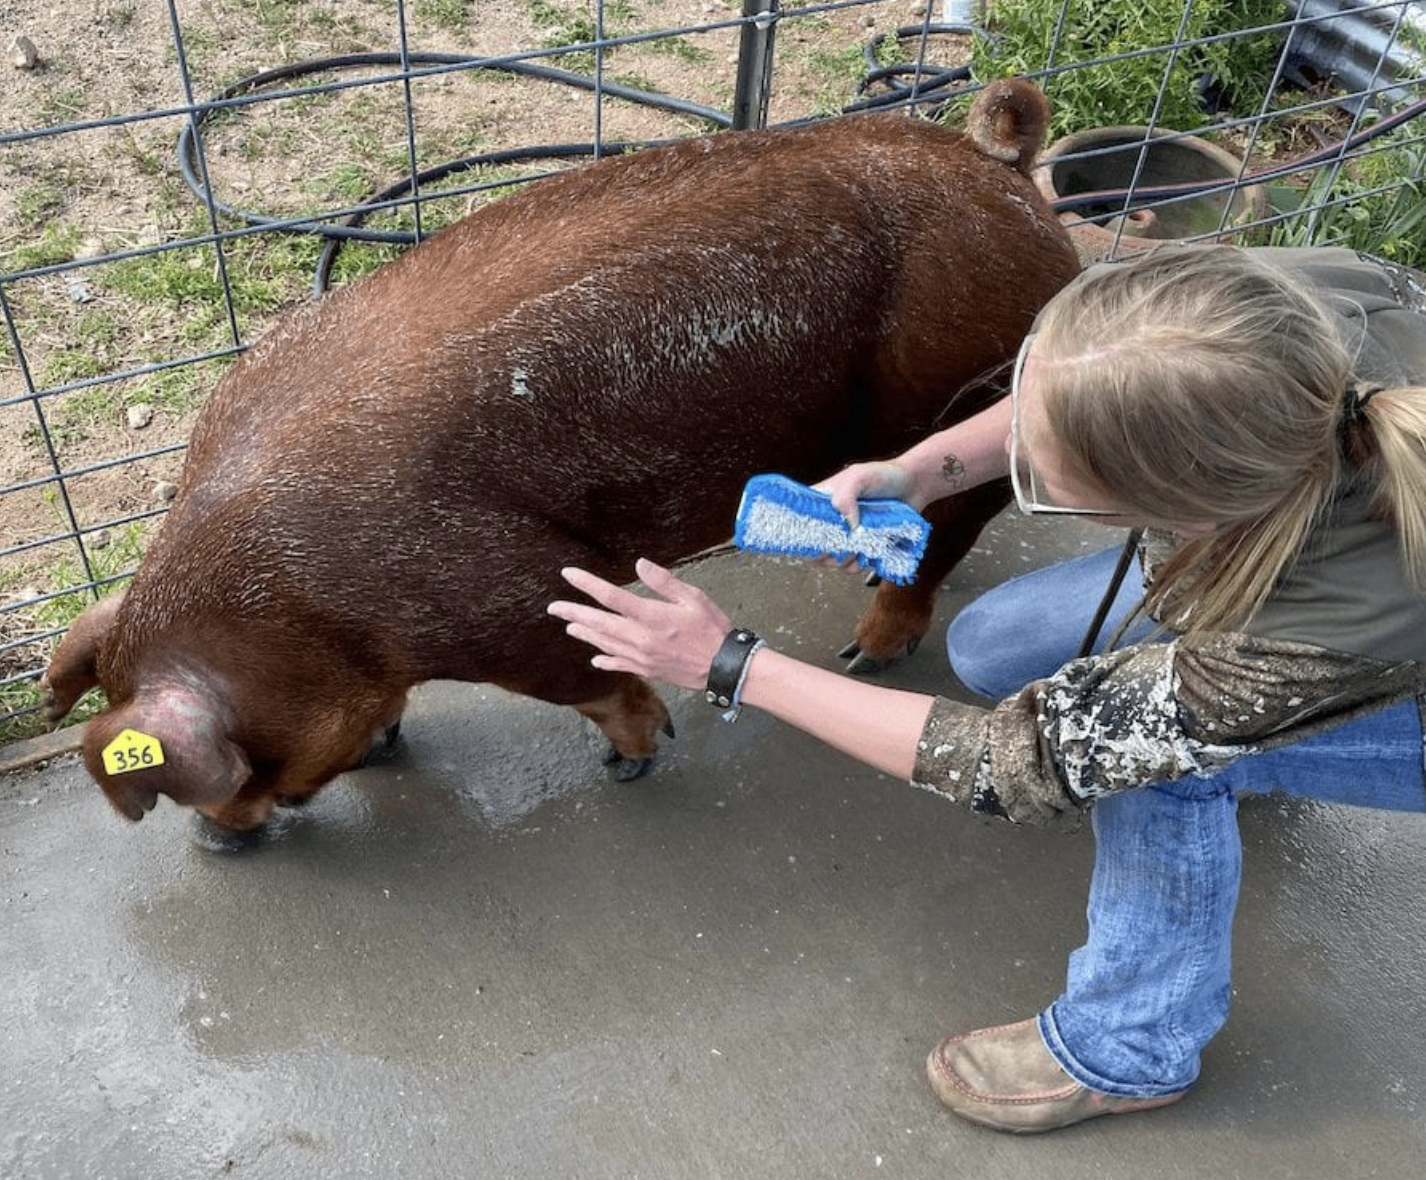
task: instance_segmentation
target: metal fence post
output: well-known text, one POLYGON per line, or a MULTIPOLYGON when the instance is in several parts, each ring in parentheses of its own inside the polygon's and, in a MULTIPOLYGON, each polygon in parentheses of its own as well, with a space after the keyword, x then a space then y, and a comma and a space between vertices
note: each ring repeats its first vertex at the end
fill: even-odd
POLYGON ((738 130, 760 128, 766 125, 776 24, 780 16, 780 0, 743 0, 743 16, 755 18, 742 25, 731 127, 738 130))

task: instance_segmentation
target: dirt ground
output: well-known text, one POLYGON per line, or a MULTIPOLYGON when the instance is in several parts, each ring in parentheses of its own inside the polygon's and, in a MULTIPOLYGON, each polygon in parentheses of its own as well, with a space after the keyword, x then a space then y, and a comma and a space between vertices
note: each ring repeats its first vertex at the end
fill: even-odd
MULTIPOLYGON (((131 252, 183 243, 213 230, 203 202, 182 182, 176 146, 187 119, 172 112, 267 69, 354 53, 400 51, 400 27, 392 0, 178 0, 176 29, 165 4, 115 0, 9 0, 0 11, 0 136, 58 127, 59 133, 0 142, 0 274, 87 260, 90 264, 4 285, 12 330, 0 334, 0 487, 0 547, 64 536, 69 521, 50 477, 54 461, 70 474, 65 491, 85 536, 92 571, 101 578, 123 572, 140 553, 177 475, 193 417, 239 347, 252 341, 282 309, 309 297, 319 243, 312 237, 269 233, 228 242, 220 263, 212 244, 194 244, 132 259, 131 252), (42 400, 43 431, 27 390, 61 387, 92 382, 42 400), (34 46, 34 68, 12 65, 20 36, 34 46), (153 366, 160 369, 114 382, 103 378, 153 366), (224 283, 235 293, 230 317, 224 283)), ((260 93, 383 76, 388 82, 254 104, 210 117, 202 125, 206 167, 218 200, 275 219, 347 208, 410 171, 410 147, 421 169, 470 155, 539 145, 665 139, 714 129, 705 119, 549 82, 493 69, 446 72, 410 81, 412 125, 407 129, 405 89, 392 66, 315 69, 263 88, 260 93)), ((735 88, 741 0, 623 0, 605 5, 605 37, 634 38, 605 52, 605 81, 728 112, 735 88), (637 40, 660 29, 679 34, 637 40)), ((778 26, 769 120, 833 113, 852 98, 867 67, 862 46, 879 31, 922 19, 924 6, 901 0, 786 17, 778 26)), ((408 0, 408 50, 491 57, 591 40, 593 0, 408 0)), ((2 611, 87 580, 73 541, 61 539, 0 560, 0 645, 65 625, 82 599, 2 611)), ((444 187, 502 180, 581 162, 545 160, 453 177, 444 187)), ((0 651, 0 678, 43 665, 49 645, 39 642, 0 651)), ((440 226, 487 198, 477 192, 423 207, 423 229, 440 226)), ((348 275, 370 267, 397 247, 348 247, 341 256, 348 275)), ((931 60, 965 61, 969 38, 941 36, 928 47, 931 60)), ((593 54, 542 56, 538 65, 594 74, 593 54)))

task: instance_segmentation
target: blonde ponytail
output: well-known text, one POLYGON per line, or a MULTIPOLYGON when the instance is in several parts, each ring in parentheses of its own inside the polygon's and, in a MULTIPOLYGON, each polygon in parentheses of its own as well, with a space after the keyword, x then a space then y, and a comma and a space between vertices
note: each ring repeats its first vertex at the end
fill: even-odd
POLYGON ((1373 511, 1382 518, 1394 522, 1400 541, 1404 564, 1415 587, 1426 594, 1426 386, 1409 386, 1377 390, 1359 411, 1360 423, 1352 430, 1353 457, 1374 486, 1373 511))

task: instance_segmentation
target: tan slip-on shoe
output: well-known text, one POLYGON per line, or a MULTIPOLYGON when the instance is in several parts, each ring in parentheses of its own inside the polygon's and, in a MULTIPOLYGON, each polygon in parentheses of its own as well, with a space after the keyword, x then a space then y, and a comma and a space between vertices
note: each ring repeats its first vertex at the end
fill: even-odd
POLYGON ((1074 1081, 1057 1063, 1043 1044, 1035 1017, 1025 1021, 948 1037, 933 1049, 926 1064, 929 1083, 943 1104, 965 1119, 1010 1133, 1037 1133, 1065 1127, 1100 1115, 1129 1113, 1157 1108, 1179 1100, 1186 1091, 1146 1098, 1113 1096, 1094 1091, 1074 1081))

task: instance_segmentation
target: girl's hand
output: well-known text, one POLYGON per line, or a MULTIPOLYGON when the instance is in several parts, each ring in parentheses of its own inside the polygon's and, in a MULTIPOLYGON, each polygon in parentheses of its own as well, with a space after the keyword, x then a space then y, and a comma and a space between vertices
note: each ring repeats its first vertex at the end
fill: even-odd
MULTIPOLYGON (((907 499, 912 485, 910 474, 898 464, 892 461, 854 464, 812 487, 832 495, 832 504, 847 522, 849 528, 855 529, 859 523, 859 509, 857 503, 858 497, 874 497, 907 499)), ((862 567, 854 556, 838 562, 832 556, 824 556, 812 559, 812 564, 859 574, 862 567)))
POLYGON ((561 599, 548 605, 548 613, 567 622, 566 631, 571 636, 600 650, 590 661, 593 666, 605 670, 627 672, 687 689, 701 690, 705 687, 712 661, 732 625, 727 615, 702 592, 653 562, 640 558, 635 567, 636 576, 655 597, 643 597, 578 568, 564 568, 561 577, 606 609, 561 599))
MULTIPOLYGON (((850 528, 856 528, 859 522, 859 512, 857 502, 858 498, 894 498, 909 501, 913 490, 913 483, 910 473, 900 464, 890 461, 881 461, 855 464, 812 486, 816 489, 830 494, 833 507, 845 518, 850 528)), ((919 509, 923 505, 912 504, 919 509)))

